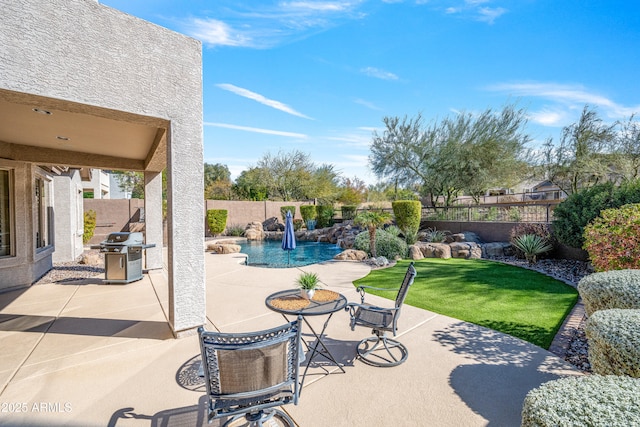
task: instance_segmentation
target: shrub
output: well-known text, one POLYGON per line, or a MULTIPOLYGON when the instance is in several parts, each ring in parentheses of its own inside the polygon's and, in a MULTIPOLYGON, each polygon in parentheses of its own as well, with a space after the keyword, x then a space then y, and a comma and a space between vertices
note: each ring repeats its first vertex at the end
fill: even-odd
POLYGON ((226 228, 226 235, 238 237, 243 236, 245 229, 246 228, 239 224, 233 224, 226 228))
POLYGON ((330 205, 316 205, 317 215, 317 227, 321 228, 328 227, 332 226, 334 222, 333 220, 334 212, 334 208, 330 205))
POLYGON ((207 223, 210 231, 214 236, 221 234, 225 230, 227 218, 227 210, 217 209, 207 210, 207 223))
POLYGON ((528 392, 524 401, 522 413, 522 427, 581 426, 599 426, 622 427, 640 424, 640 382, 632 378, 617 376, 609 376, 591 375, 589 376, 569 377, 548 382, 528 392))
MULTIPOLYGON (((404 240, 384 230, 377 230, 376 235, 376 242, 377 256, 383 256, 389 259, 394 259, 398 257, 402 258, 406 257, 408 248, 404 240)), ((371 255, 368 230, 357 234, 353 248, 364 251, 371 255)))
POLYGON ((602 210, 619 206, 616 201, 616 189, 612 183, 608 182, 602 184, 598 184, 591 187, 572 194, 557 206, 554 211, 553 232, 558 241, 568 246, 576 248, 582 248, 584 244, 584 227, 599 215, 602 210))
POLYGON ((283 221, 287 220, 286 219, 286 215, 287 211, 290 211, 293 219, 294 217, 295 219, 296 207, 294 206, 282 206, 281 208, 280 206, 280 211, 282 218, 283 221))
POLYGON ((513 206, 509 208, 508 213, 508 217, 509 221, 515 222, 519 222, 520 221, 522 217, 521 212, 519 208, 515 206, 513 206))
POLYGON ((640 327, 640 310, 634 309, 609 309, 596 311, 587 320, 585 330, 589 343, 589 352, 588 357, 594 373, 602 375, 624 375, 640 379, 640 335, 638 331, 640 327))
POLYGON ((345 205, 341 207, 342 215, 342 219, 345 220, 352 220, 354 219, 356 214, 357 206, 353 205, 345 205))
POLYGON ((405 235, 408 233, 417 234, 420 225, 422 206, 420 201, 414 200, 400 200, 392 202, 392 207, 396 223, 405 235))
POLYGON ((302 219, 294 219, 293 221, 294 231, 297 231, 303 228, 304 222, 302 219))
POLYGON ((600 272, 592 274, 581 279, 577 287, 579 293, 583 300, 586 313, 589 316, 599 310, 618 308, 623 309, 640 309, 640 270, 613 270, 615 271, 600 272))
POLYGON ((632 204, 623 206, 617 209, 608 209, 601 212, 601 216, 585 227, 584 236, 584 249, 589 253, 589 257, 596 271, 601 271, 625 269, 640 269, 640 204, 632 204))
POLYGON ((91 239, 94 235, 96 224, 96 212, 90 209, 84 213, 84 225, 83 240, 83 244, 87 244, 91 239))
POLYGON ((301 205, 300 208, 301 216, 305 223, 310 220, 315 220, 317 217, 317 213, 316 206, 314 205, 301 205))
MULTIPOLYGON (((517 238, 524 235, 534 235, 538 236, 548 243, 553 246, 553 237, 550 228, 547 224, 537 223, 519 223, 512 228, 510 232, 510 238, 511 244, 517 238)), ((524 252, 514 245, 516 254, 517 257, 526 259, 524 252)))
POLYGON ((526 234, 517 237, 512 240, 512 244, 524 254, 526 260, 531 264, 535 264, 537 261, 537 255, 548 252, 554 248, 547 241, 539 236, 534 234, 526 234))
POLYGON ((446 232, 441 230, 437 230, 434 226, 434 228, 427 228, 422 234, 422 240, 427 242, 436 243, 443 243, 446 237, 446 232))

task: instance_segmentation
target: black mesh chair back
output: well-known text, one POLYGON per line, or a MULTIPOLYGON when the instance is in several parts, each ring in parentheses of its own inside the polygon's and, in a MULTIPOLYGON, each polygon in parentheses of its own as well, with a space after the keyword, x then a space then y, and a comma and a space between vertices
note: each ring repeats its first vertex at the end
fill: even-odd
POLYGON ((250 425, 260 426, 268 421, 277 425, 294 425, 288 415, 276 407, 290 403, 297 404, 299 393, 298 368, 301 337, 301 321, 299 319, 279 327, 252 333, 225 333, 205 331, 202 327, 198 329, 206 388, 209 399, 208 410, 209 423, 218 418, 231 417, 223 425, 228 425, 244 416, 250 425))
POLYGON ((357 326, 371 327, 374 336, 363 339, 358 345, 357 350, 359 359, 371 365, 385 367, 395 366, 404 362, 408 356, 408 351, 404 345, 386 335, 387 331, 392 332, 395 337, 397 330, 397 322, 404 302, 417 274, 413 261, 411 262, 406 272, 400 287, 395 289, 398 291, 393 308, 387 308, 365 303, 366 289, 383 290, 390 290, 390 289, 365 286, 358 287, 361 297, 361 303, 349 303, 346 308, 350 314, 352 331, 357 326))

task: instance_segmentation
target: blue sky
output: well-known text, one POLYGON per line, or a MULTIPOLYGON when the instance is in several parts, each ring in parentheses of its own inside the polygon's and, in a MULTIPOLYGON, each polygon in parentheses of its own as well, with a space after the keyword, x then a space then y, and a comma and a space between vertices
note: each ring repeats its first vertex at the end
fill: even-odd
POLYGON ((426 121, 437 120, 451 114, 497 109, 514 102, 528 111, 532 149, 550 136, 557 140, 561 128, 576 121, 585 103, 594 106, 604 120, 613 122, 640 111, 640 2, 633 0, 369 0, 331 1, 211 0, 181 1, 159 0, 103 0, 99 2, 203 41, 204 156, 207 163, 226 163, 235 178, 243 170, 254 165, 267 152, 299 150, 307 153, 316 164, 331 163, 345 177, 358 177, 371 185, 377 181, 366 166, 372 130, 382 131, 382 117, 422 114, 426 121))

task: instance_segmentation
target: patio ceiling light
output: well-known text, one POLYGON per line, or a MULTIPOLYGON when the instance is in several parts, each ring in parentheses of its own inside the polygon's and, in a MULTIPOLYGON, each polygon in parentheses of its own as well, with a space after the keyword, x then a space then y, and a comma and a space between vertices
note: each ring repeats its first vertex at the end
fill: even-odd
POLYGON ((52 113, 50 111, 38 108, 33 108, 32 110, 37 113, 39 114, 46 115, 51 115, 52 113))
POLYGON ((63 141, 69 141, 70 139, 69 137, 63 136, 56 136, 57 139, 63 141))

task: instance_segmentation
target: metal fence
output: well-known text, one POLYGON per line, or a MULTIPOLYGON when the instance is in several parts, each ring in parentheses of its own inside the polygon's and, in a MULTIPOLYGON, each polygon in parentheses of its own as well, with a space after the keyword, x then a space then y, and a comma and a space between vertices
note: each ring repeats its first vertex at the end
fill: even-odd
POLYGON ((422 207, 422 220, 443 221, 472 222, 543 222, 550 223, 553 219, 553 212, 558 203, 547 203, 543 204, 500 204, 490 205, 488 204, 476 205, 441 207, 422 207))

